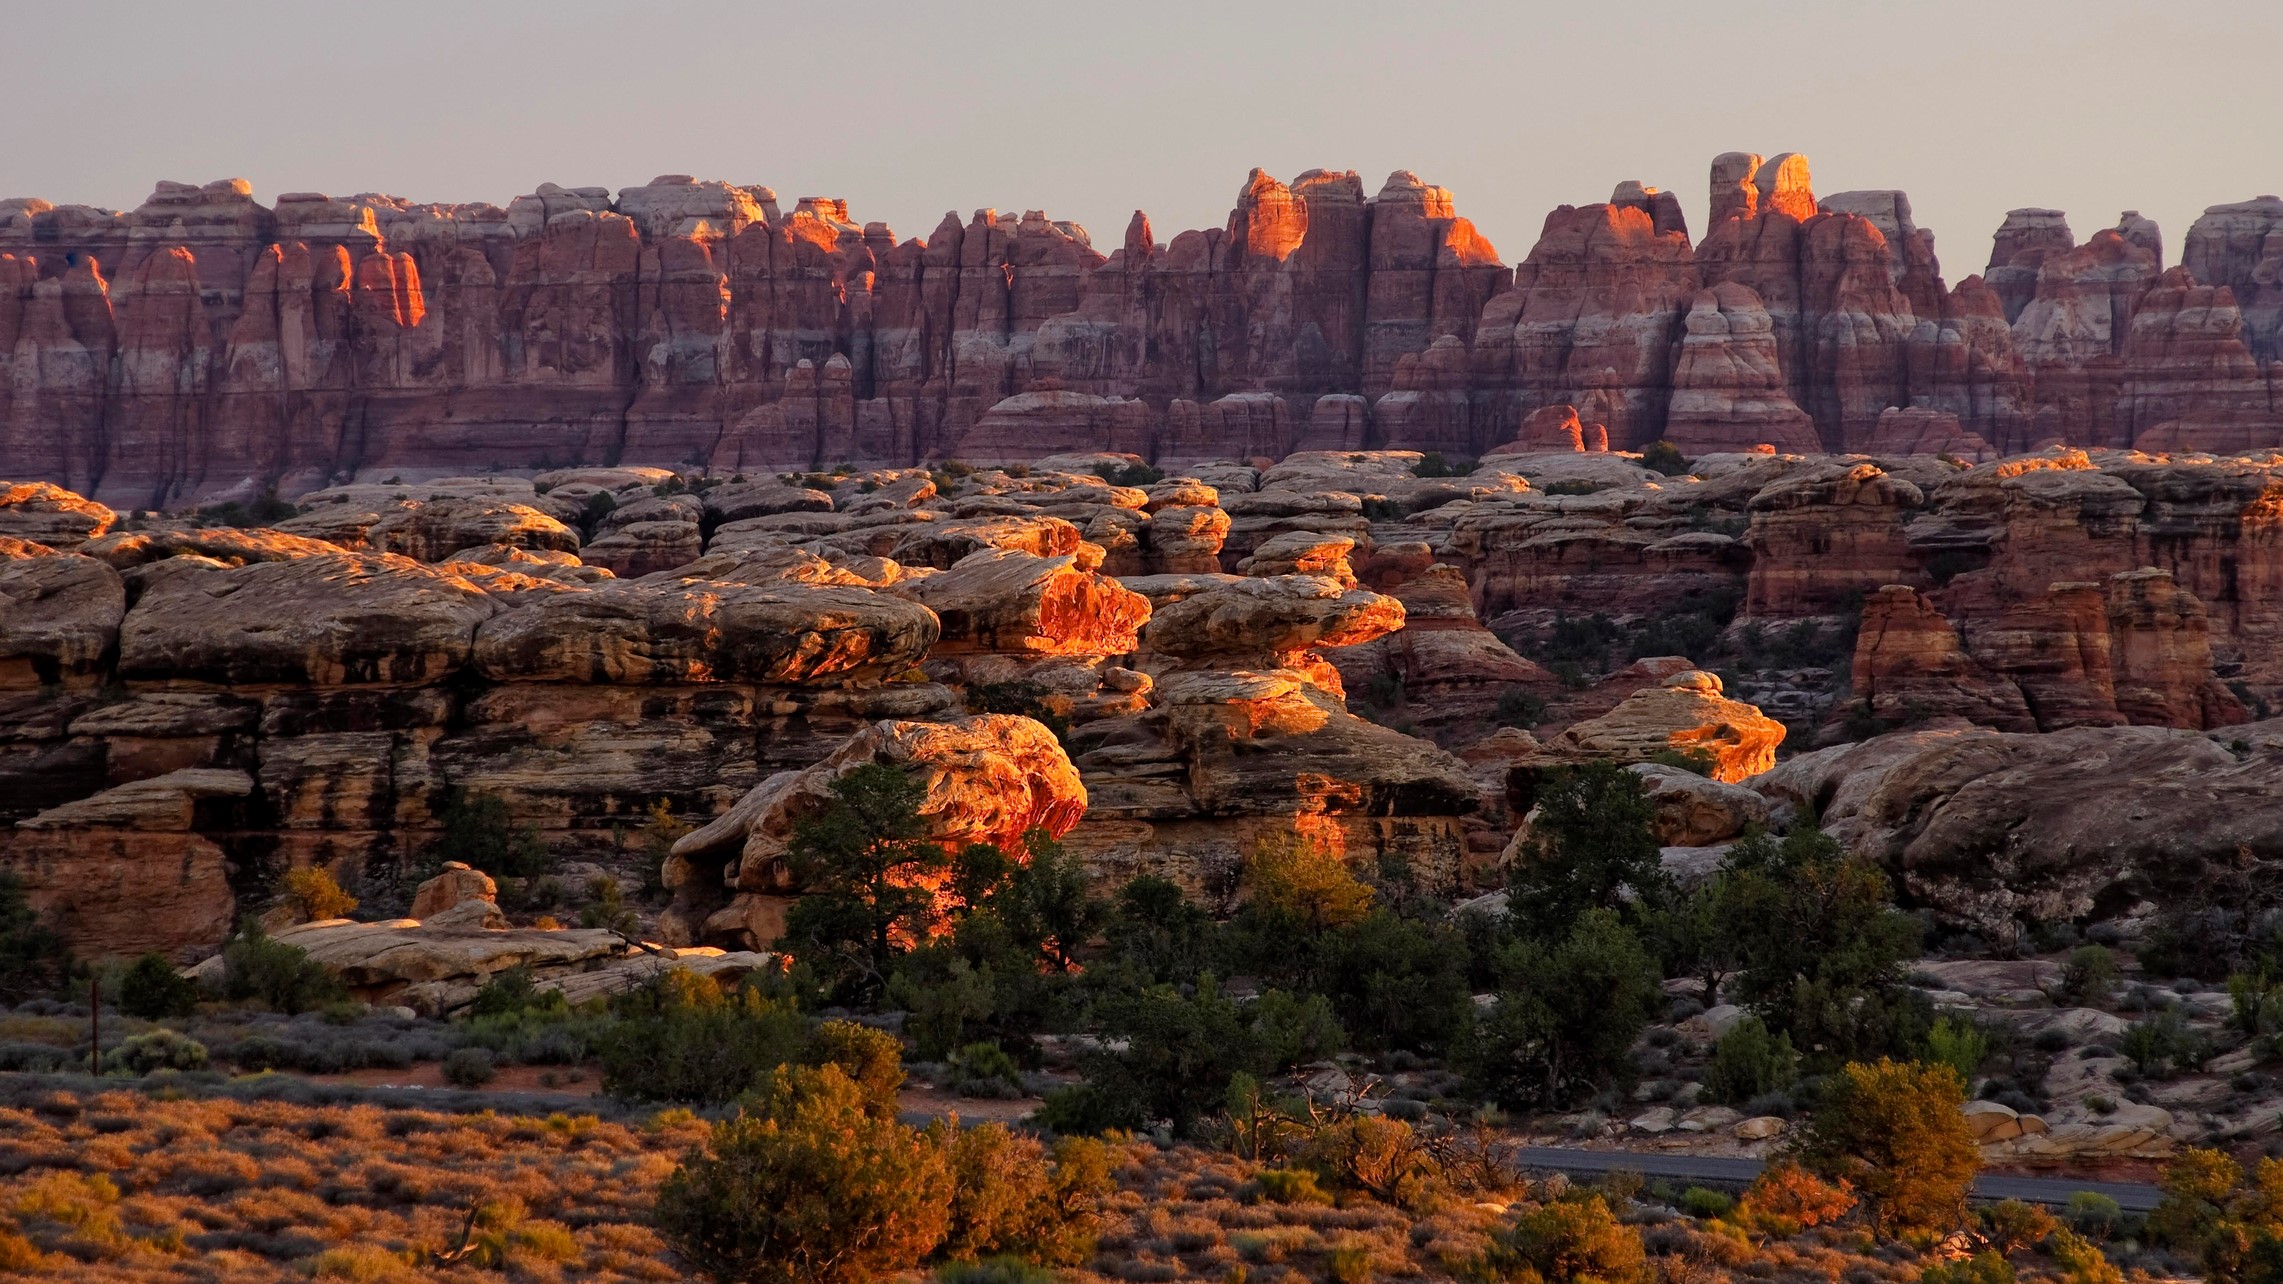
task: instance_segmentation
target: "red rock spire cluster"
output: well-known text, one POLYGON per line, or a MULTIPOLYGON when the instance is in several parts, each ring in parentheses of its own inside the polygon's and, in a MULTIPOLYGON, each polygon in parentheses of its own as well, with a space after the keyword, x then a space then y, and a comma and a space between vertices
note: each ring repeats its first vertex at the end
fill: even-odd
POLYGON ((1988 269, 1949 287, 1901 192, 1862 190, 1816 199, 1805 156, 1728 153, 1712 162, 1711 225, 1694 244, 1673 195, 1628 181, 1605 203, 1555 209, 1524 261, 1509 269, 1440 188, 1399 170, 1373 196, 1353 171, 1249 176, 1227 225, 1158 242, 1141 214, 1106 257, 1074 223, 984 210, 907 241, 821 197, 782 210, 770 190, 670 175, 620 192, 548 185, 503 207, 290 193, 263 207, 244 182, 166 183, 128 214, 21 199, 0 206, 0 475, 54 481, 125 506, 155 506, 308 489, 352 476, 609 463, 706 464, 721 472, 1111 449, 1172 463, 1320 449, 1411 448, 1474 456, 1518 440, 1532 413, 1567 406, 1620 450, 1667 437, 1688 452, 1765 445, 1793 451, 1922 450, 1972 457, 2049 445, 2245 450, 2283 445, 2283 201, 2271 196, 2208 210, 2166 271, 2158 229, 2134 212, 2079 246, 2060 212, 2017 209, 1998 231, 1988 269))

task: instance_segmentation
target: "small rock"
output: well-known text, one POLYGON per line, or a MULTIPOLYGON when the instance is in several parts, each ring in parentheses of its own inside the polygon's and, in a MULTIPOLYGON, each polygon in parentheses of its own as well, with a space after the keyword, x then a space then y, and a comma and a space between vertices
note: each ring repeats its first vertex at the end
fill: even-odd
POLYGON ((1786 1127, 1785 1120, 1774 1116, 1762 1116, 1740 1120, 1732 1130, 1734 1136, 1743 1141, 1757 1141, 1769 1139, 1782 1133, 1786 1127))

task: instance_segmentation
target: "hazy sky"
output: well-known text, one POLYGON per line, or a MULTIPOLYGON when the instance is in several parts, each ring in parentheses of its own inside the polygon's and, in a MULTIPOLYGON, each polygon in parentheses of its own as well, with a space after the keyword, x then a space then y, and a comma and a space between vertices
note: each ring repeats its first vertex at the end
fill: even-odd
POLYGON ((78 0, 10 40, 0 193, 131 208, 161 179, 249 178, 264 201, 283 191, 387 191, 418 200, 506 200, 545 181, 616 188, 670 172, 774 186, 787 207, 801 194, 847 197, 857 220, 887 219, 901 236, 925 235, 948 210, 1037 208, 1085 223, 1106 251, 1141 207, 1162 242, 1181 228, 1221 224, 1250 166, 1287 178, 1311 166, 1360 170, 1369 192, 1398 167, 1445 186, 1510 263, 1525 256, 1551 206, 1602 201, 1623 178, 1677 190, 1701 235, 1708 160, 1723 150, 1808 153, 1818 193, 1893 186, 1907 190, 1953 281, 1982 266, 2003 211, 2023 204, 2064 208, 2080 239, 2134 207, 2163 224, 2168 262, 2203 206, 2283 189, 2283 7, 2275 0, 1696 1, 1435 3, 1431 0, 980 4, 391 0, 377 4, 78 0))

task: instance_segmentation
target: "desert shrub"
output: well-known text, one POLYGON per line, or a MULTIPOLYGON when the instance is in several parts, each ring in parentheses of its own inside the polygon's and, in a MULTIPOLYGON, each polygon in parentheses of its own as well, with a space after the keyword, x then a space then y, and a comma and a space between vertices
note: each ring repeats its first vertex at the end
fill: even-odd
POLYGON ((1641 460, 1643 466, 1668 476, 1677 476, 1687 473, 1690 463, 1673 443, 1661 439, 1644 447, 1641 460))
POLYGON ((250 924, 223 946, 222 996, 234 1002, 256 1001, 288 1016, 311 1010, 346 997, 346 989, 339 980, 300 948, 268 937, 257 924, 250 924))
POLYGON ((1764 1022, 1755 1017, 1745 1017, 1718 1039, 1703 1082, 1705 1095, 1722 1104, 1741 1105, 1769 1094, 1787 1092, 1797 1083, 1799 1059, 1787 1035, 1771 1034, 1764 1022))
POLYGON ((428 851, 436 863, 458 861, 496 877, 529 878, 545 873, 551 858, 535 827, 514 825, 506 804, 498 795, 451 785, 441 791, 436 812, 441 832, 428 851))
POLYGON ((943 1146, 911 1129, 869 1113, 862 1089, 835 1066, 818 1069, 781 1069, 753 1107, 716 1126, 703 1150, 693 1151, 659 1188, 655 1216, 659 1233, 686 1260, 714 1280, 776 1284, 855 1284, 916 1266, 950 1231, 954 1168, 943 1146))
POLYGON ((316 865, 288 870, 282 880, 278 899, 281 905, 290 907, 301 920, 313 921, 343 918, 356 909, 358 900, 341 888, 329 869, 316 865))
POLYGON ((1019 1068, 1011 1057, 995 1043, 980 1042, 967 1045, 954 1052, 948 1062, 949 1075, 946 1086, 962 1095, 976 1097, 1020 1097, 1023 1091, 1019 1068))
POLYGON ((1467 476, 1474 470, 1475 461, 1468 459, 1447 460, 1439 451, 1426 451, 1411 469, 1414 476, 1429 479, 1467 476))
POLYGON ((1996 1251, 1985 1251, 1960 1261, 1935 1263, 1927 1267, 1920 1276, 1921 1284, 2015 1284, 2016 1274, 2012 1265, 1996 1251))
POLYGON ((2053 1259, 2063 1284, 2123 1284, 2123 1274, 2102 1252, 2100 1248, 2081 1236, 2068 1230, 2059 1230, 2046 1240, 2043 1250, 2053 1259))
POLYGON ((980 1261, 947 1263, 936 1270, 932 1277, 936 1284, 1055 1284, 1059 1277, 1055 1271, 1010 1257, 994 1257, 980 1261))
POLYGON ((106 1072, 123 1072, 140 1076, 162 1069, 184 1071, 203 1069, 207 1065, 209 1053, 205 1046, 183 1033, 164 1027, 129 1037, 103 1057, 103 1066, 106 1072))
POLYGON ((61 986, 69 970, 69 954, 61 937, 44 925, 30 905, 21 878, 13 872, 0 870, 0 1003, 12 1004, 37 995, 51 993, 61 986))
POLYGON ((589 880, 586 890, 591 900, 579 908, 577 920, 581 928, 613 930, 625 936, 634 936, 640 928, 640 917, 625 901, 623 891, 617 879, 607 876, 597 876, 589 880))
POLYGON ((862 1092, 869 1109, 877 1115, 892 1117, 896 1110, 896 1096, 905 1079, 900 1041, 885 1031, 847 1020, 826 1020, 808 1031, 801 1059, 811 1066, 833 1065, 843 1072, 862 1092))
POLYGON ((1977 1213, 1985 1238, 2000 1255, 2010 1260, 2016 1253, 2039 1244, 2061 1228, 2060 1221, 2044 1208, 2015 1199, 2007 1199, 1981 1209, 1977 1213))
POLYGON ((1971 1084, 1990 1053, 1990 1036, 1968 1019, 1942 1016, 1928 1030, 1925 1041, 1927 1061, 1948 1066, 1955 1071, 1963 1084, 1971 1084))
POLYGON ((1681 1192, 1679 1203, 1682 1211, 1695 1218, 1706 1220, 1723 1217, 1733 1211, 1736 1205, 1735 1198, 1723 1192, 1699 1186, 1691 1186, 1681 1192))
POLYGON ((1524 1211, 1511 1226, 1492 1233, 1489 1246, 1468 1267, 1464 1274, 1476 1280, 1537 1284, 1574 1284, 1585 1280, 1600 1284, 1626 1284, 1651 1278, 1639 1231, 1620 1223, 1600 1195, 1589 1195, 1581 1199, 1554 1201, 1524 1211))
POLYGON ((2131 1025, 2119 1041, 2119 1050, 2142 1076, 2164 1080, 2198 1067, 2211 1055, 2211 1048, 2205 1039, 2189 1027, 2184 1016, 2175 1008, 2168 1008, 2131 1025))
POLYGON ((465 1088, 480 1088, 497 1076, 492 1055, 486 1048, 464 1047, 455 1050, 444 1059, 442 1072, 446 1080, 455 1086, 465 1088))
POLYGON ((1338 1187, 1362 1193, 1389 1205, 1415 1207, 1427 1192, 1436 1174, 1436 1164, 1424 1139, 1407 1122, 1397 1119, 1358 1114, 1319 1129, 1304 1150, 1303 1160, 1338 1187))
POLYGON ((1154 467, 1137 461, 1128 463, 1098 465, 1094 471, 1095 475, 1115 486, 1132 487, 1142 487, 1154 484, 1164 479, 1164 472, 1154 467))
POLYGON ((1090 1139, 1067 1139, 1057 1151, 1055 1163, 1038 1141, 1011 1133, 1003 1124, 989 1123, 970 1128, 954 1128, 940 1124, 931 1129, 931 1140, 944 1149, 953 1180, 949 1211, 949 1230, 938 1252, 954 1260, 1008 1257, 1047 1265, 1076 1266, 1091 1255, 1099 1206, 1110 1187, 1106 1149, 1090 1139))
POLYGON ((806 1040, 807 1024, 791 1002, 767 998, 749 984, 727 995, 711 980, 678 968, 611 1000, 612 1021, 597 1038, 602 1090, 619 1099, 714 1105, 735 1099, 779 1066, 796 1059, 806 1040))
POLYGON ((1492 719, 1497 725, 1527 729, 1535 726, 1544 719, 1548 706, 1543 698, 1517 686, 1502 693, 1492 711, 1492 719))
POLYGON ((2064 962, 2059 980, 2058 995, 2064 1002, 2082 1006, 2101 1006, 2110 1000, 2119 977, 2119 969, 2113 952, 2097 943, 2074 949, 2064 962))
POLYGON ((2070 1229, 2081 1235, 2097 1239, 2105 1239, 2116 1231, 2122 1217, 2121 1205, 2111 1197, 2094 1191, 2079 1191, 2071 1194, 2065 1207, 2064 1217, 2070 1229))
POLYGON ((1631 1073, 1630 1048, 1663 1000, 1657 966, 1639 942, 1611 910, 1597 909, 1585 913, 1551 949, 1527 938, 1510 943, 1498 956, 1499 989, 1496 1003, 1478 1023, 1460 1057, 1474 1086, 1502 1104, 1517 1107, 1567 1104, 1585 1090, 1612 1082, 1631 1073))
POLYGON ((1254 1173, 1253 1179, 1265 1201, 1280 1205, 1327 1205, 1333 1202, 1332 1195, 1323 1189, 1316 1171, 1304 1168, 1266 1168, 1254 1173))
POLYGON ((534 983, 528 966, 518 965, 496 973, 481 986, 467 1008, 467 1014, 472 1018, 507 1016, 526 1012, 555 1013, 567 1012, 570 1004, 560 990, 540 991, 534 983))
POLYGON ((1768 1237, 1787 1238, 1798 1234, 1804 1229, 1833 1222, 1855 1206, 1856 1200, 1846 1185, 1823 1180, 1786 1158, 1769 1165, 1737 1201, 1734 1220, 1747 1231, 1768 1237))
POLYGON ((119 1007, 126 1015, 146 1020, 158 1020, 188 1016, 194 1011, 198 995, 196 984, 180 974, 164 956, 156 953, 146 953, 138 958, 122 976, 119 988, 119 1007))
POLYGON ((1316 932, 1360 921, 1369 910, 1376 892, 1356 876, 1339 854, 1301 835, 1293 834, 1277 839, 1264 838, 1257 843, 1246 865, 1247 910, 1270 924, 1299 931, 1316 932))
POLYGON ((1270 1076, 1338 1051, 1345 1038, 1329 1004, 1320 996, 1297 996, 1274 989, 1243 1005, 1224 994, 1216 978, 1207 972, 1188 995, 1171 986, 1151 986, 1135 994, 1106 996, 1096 1008, 1104 1033, 1124 1044, 1093 1051, 1083 1061, 1087 1082, 1050 1095, 1040 1121, 1060 1132, 1095 1132, 1113 1128, 1139 1128, 1162 1118, 1179 1134, 1188 1136, 1224 1100, 1234 1075, 1270 1076))
POLYGON ((2189 1148, 2161 1170, 2157 1183, 2162 1194, 2157 1208, 2148 1216, 2147 1233, 2159 1243, 2187 1252, 2196 1252, 2224 1221, 2227 1207, 2244 1178, 2242 1167, 2228 1155, 2216 1149, 2189 1148))
POLYGON ((1884 1059, 1875 1064, 1849 1063, 1826 1081, 1803 1156, 1811 1169, 1847 1182, 1868 1204, 1875 1224, 1885 1232, 1954 1228, 1963 1218, 1966 1194, 1980 1163, 1980 1151, 1961 1111, 1964 1097, 1962 1080, 1951 1066, 1902 1063, 1884 1059))
POLYGON ((404 1258, 373 1244, 360 1243, 327 1248, 310 1263, 312 1278, 350 1281, 354 1284, 392 1284, 396 1281, 417 1281, 423 1277, 404 1258))

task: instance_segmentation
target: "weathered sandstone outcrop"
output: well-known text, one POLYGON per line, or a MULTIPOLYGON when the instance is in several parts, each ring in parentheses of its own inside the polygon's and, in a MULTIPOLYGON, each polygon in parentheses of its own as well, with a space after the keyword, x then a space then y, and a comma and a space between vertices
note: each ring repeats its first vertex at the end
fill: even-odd
POLYGON ((1710 779, 1723 782, 1741 781, 1774 767, 1776 750, 1786 734, 1785 728, 1750 705, 1724 698, 1721 679, 1703 671, 1686 671, 1635 693, 1606 715, 1571 725, 1552 740, 1552 748, 1637 763, 1668 751, 1703 757, 1710 779))
POLYGON ((765 948, 781 930, 783 910, 800 888, 788 847, 796 826, 829 804, 833 782, 864 765, 883 764, 904 769, 925 787, 920 810, 927 838, 953 850, 978 841, 1018 852, 1024 835, 1035 828, 1058 838, 1075 826, 1087 808, 1087 789, 1053 734, 1032 719, 1006 715, 982 715, 936 722, 883 721, 855 735, 813 767, 777 774, 755 788, 719 818, 676 841, 663 876, 678 898, 670 933, 688 938, 741 938, 765 948))
POLYGON ((2082 728, 2044 734, 2008 734, 1951 722, 1797 756, 1749 783, 1773 801, 1815 810, 1834 837, 1886 866, 1908 898, 2002 939, 2026 923, 2117 918, 2188 892, 2244 860, 2283 860, 2283 810, 2271 805, 2283 785, 2283 763, 2272 722, 2205 735, 2162 728, 2082 728))

